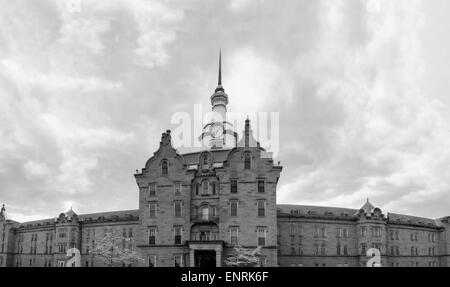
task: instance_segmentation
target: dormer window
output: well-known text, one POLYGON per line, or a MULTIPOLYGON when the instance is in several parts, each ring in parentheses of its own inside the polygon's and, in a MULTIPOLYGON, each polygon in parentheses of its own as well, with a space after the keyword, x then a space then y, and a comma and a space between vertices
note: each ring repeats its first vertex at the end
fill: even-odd
POLYGON ((249 170, 251 169, 251 154, 248 152, 244 154, 244 169, 249 170))
POLYGON ((168 162, 167 160, 163 160, 161 166, 162 171, 162 175, 168 175, 168 162))
POLYGON ((208 170, 209 168, 210 163, 209 156, 206 154, 205 153, 202 157, 201 161, 202 169, 204 170, 208 170))

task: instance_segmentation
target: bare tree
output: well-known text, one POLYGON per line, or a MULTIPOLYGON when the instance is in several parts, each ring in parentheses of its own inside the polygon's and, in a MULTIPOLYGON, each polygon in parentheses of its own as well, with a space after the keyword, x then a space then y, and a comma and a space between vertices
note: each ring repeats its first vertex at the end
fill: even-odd
POLYGON ((140 258, 137 252, 134 251, 127 248, 121 248, 120 245, 124 239, 124 238, 114 233, 106 233, 103 238, 96 242, 95 246, 90 253, 95 257, 103 259, 106 267, 113 267, 128 266, 139 261, 144 261, 144 259, 140 258))
POLYGON ((228 266, 235 267, 256 267, 260 261, 259 258, 261 250, 261 246, 254 249, 247 249, 241 246, 242 245, 238 245, 234 247, 234 254, 226 259, 224 263, 228 266))

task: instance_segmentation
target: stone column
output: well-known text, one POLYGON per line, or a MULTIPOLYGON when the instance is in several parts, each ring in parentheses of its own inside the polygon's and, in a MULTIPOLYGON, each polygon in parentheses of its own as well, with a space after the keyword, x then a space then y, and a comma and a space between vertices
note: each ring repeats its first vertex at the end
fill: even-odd
POLYGON ((216 250, 216 267, 221 267, 221 252, 222 254, 221 250, 216 250))
POLYGON ((190 250, 189 257, 190 263, 189 267, 195 267, 195 253, 194 249, 191 248, 190 250))

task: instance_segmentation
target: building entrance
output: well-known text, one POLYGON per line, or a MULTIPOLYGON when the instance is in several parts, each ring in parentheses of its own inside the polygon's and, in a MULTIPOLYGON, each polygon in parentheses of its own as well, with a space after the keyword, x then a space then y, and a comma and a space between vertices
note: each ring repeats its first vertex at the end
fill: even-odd
POLYGON ((205 268, 212 267, 216 267, 216 251, 212 250, 195 250, 194 255, 195 253, 195 267, 207 267, 205 268))

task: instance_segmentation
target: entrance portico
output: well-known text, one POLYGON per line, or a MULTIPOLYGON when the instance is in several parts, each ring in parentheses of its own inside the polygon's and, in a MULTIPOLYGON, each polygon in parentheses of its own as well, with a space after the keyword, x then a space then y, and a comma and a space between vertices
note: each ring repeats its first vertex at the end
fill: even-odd
POLYGON ((189 266, 194 267, 221 267, 222 255, 224 241, 189 241, 190 257, 189 255, 190 262, 189 266))

